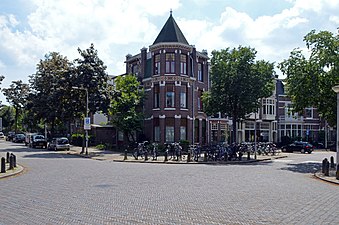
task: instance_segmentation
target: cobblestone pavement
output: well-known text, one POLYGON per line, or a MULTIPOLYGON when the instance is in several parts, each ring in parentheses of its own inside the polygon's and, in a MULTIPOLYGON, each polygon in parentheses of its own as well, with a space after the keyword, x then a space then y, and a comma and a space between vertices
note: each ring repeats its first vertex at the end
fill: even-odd
POLYGON ((313 173, 320 168, 321 159, 335 154, 331 152, 315 152, 310 155, 304 154, 290 154, 288 158, 241 165, 205 165, 125 163, 94 160, 37 149, 30 149, 23 146, 0 142, 0 155, 9 150, 17 154, 19 163, 27 169, 21 175, 0 180, 0 224, 148 224, 339 224, 339 187, 313 178, 313 173))

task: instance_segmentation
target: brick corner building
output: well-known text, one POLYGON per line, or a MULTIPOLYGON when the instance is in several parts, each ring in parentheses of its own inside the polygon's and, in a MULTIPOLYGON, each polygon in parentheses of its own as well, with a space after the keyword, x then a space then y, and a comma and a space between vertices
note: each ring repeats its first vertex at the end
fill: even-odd
POLYGON ((209 58, 206 50, 201 52, 197 51, 194 45, 189 44, 173 17, 172 12, 153 44, 146 48, 141 49, 139 54, 133 56, 129 54, 126 57, 126 73, 136 75, 144 88, 146 93, 146 98, 143 109, 145 117, 144 122, 144 134, 146 139, 154 142, 165 143, 178 142, 181 140, 187 140, 191 143, 195 143, 206 144, 208 131, 207 124, 207 116, 203 111, 202 96, 203 92, 208 90, 209 74, 209 58))

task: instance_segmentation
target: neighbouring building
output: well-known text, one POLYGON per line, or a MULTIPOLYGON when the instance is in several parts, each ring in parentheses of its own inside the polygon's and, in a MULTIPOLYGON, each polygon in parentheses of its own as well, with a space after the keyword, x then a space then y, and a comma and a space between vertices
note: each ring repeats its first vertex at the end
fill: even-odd
POLYGON ((171 13, 168 19, 153 43, 149 48, 145 47, 141 49, 139 54, 126 56, 126 73, 136 75, 144 88, 146 92, 146 100, 143 108, 145 117, 144 124, 144 134, 146 139, 151 141, 160 143, 177 142, 181 140, 187 140, 191 143, 195 143, 206 144, 208 135, 208 124, 207 119, 202 102, 202 93, 208 90, 209 74, 209 58, 206 50, 198 52, 194 45, 189 44, 173 17, 171 13))
POLYGON ((292 112, 292 103, 290 98, 286 94, 284 89, 284 85, 282 80, 277 80, 278 112, 278 131, 279 129, 278 142, 283 141, 284 137, 288 137, 292 139, 302 139, 308 141, 319 141, 319 134, 321 130, 323 130, 324 125, 322 124, 322 120, 319 115, 316 108, 312 107, 305 108, 303 114, 301 115, 292 112))

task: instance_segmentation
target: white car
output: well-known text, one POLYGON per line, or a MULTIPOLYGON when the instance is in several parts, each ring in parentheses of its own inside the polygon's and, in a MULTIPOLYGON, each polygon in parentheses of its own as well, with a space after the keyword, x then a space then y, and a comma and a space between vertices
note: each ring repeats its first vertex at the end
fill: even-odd
POLYGON ((0 132, 0 139, 4 139, 4 137, 5 137, 3 132, 0 132))

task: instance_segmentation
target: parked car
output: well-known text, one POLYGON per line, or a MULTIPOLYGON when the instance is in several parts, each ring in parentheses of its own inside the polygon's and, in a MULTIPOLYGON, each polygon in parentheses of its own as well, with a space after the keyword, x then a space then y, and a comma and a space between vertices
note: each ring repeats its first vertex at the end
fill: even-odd
POLYGON ((15 134, 14 139, 13 137, 13 142, 16 143, 24 143, 25 141, 25 135, 23 134, 15 134))
POLYGON ((48 148, 49 150, 53 150, 57 151, 58 150, 70 150, 70 146, 69 141, 66 137, 63 137, 59 138, 53 138, 48 144, 48 148))
POLYGON ((3 132, 0 132, 0 139, 4 139, 4 137, 5 137, 3 132))
POLYGON ((8 133, 6 137, 6 141, 12 141, 15 135, 15 132, 8 132, 8 133))
POLYGON ((41 147, 42 148, 47 148, 47 142, 44 136, 42 135, 34 135, 32 136, 31 137, 31 142, 29 146, 33 148, 41 147))
POLYGON ((285 146, 281 147, 281 150, 284 152, 289 152, 298 151, 302 153, 309 153, 309 154, 313 151, 314 147, 309 143, 307 142, 297 141, 293 143, 285 146))

